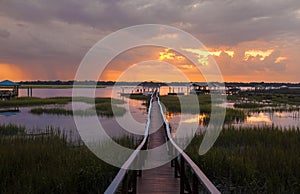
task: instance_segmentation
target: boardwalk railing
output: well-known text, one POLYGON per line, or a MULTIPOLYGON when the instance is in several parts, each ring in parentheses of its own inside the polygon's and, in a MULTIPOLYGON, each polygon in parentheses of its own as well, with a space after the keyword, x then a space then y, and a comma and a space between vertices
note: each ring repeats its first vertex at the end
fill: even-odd
POLYGON ((156 95, 162 118, 163 118, 164 123, 166 130, 166 134, 168 139, 172 144, 174 148, 177 153, 180 153, 177 157, 173 159, 171 163, 174 168, 175 172, 174 171, 175 178, 180 178, 180 193, 199 193, 199 189, 201 188, 205 190, 206 192, 216 194, 221 193, 205 175, 200 169, 190 158, 173 140, 170 130, 168 122, 167 122, 164 114, 163 109, 161 104, 157 93, 156 95), (186 173, 186 167, 189 167, 193 173, 186 173), (190 178, 192 183, 190 184, 189 178, 190 178), (188 176, 191 174, 191 177, 188 176))
POLYGON ((149 132, 150 121, 151 117, 150 116, 152 107, 153 99, 155 93, 154 92, 151 96, 150 102, 148 110, 148 115, 146 127, 143 140, 136 149, 130 156, 120 169, 118 173, 105 192, 105 194, 109 194, 114 193, 121 191, 121 193, 136 193, 137 185, 136 186, 137 180, 137 176, 141 176, 142 171, 140 170, 130 170, 129 167, 134 165, 136 164, 140 166, 142 166, 140 164, 145 161, 141 161, 145 158, 139 155, 140 150, 146 150, 147 148, 149 132))

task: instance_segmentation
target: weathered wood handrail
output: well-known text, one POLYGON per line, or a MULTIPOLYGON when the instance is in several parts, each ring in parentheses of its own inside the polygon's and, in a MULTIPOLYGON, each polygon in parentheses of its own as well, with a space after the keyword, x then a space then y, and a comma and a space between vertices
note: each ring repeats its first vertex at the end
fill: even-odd
POLYGON ((149 132, 150 121, 151 119, 150 115, 152 107, 153 99, 155 93, 154 92, 151 96, 150 102, 148 110, 148 115, 146 127, 143 140, 130 156, 127 160, 123 165, 114 179, 106 190, 105 193, 106 194, 116 193, 121 186, 122 186, 122 193, 128 193, 129 190, 128 185, 132 184, 131 193, 136 193, 136 176, 139 175, 141 176, 141 172, 140 170, 138 174, 136 170, 130 170, 129 168, 135 161, 140 151, 146 149, 147 144, 148 140, 149 132))
POLYGON ((170 130, 168 122, 166 120, 163 110, 162 106, 159 99, 158 93, 156 93, 157 101, 160 108, 161 115, 165 126, 168 139, 172 144, 176 150, 179 154, 180 158, 180 163, 179 165, 178 158, 178 157, 175 158, 172 165, 175 166, 175 177, 178 177, 177 171, 179 170, 180 174, 180 193, 184 193, 185 188, 187 188, 188 192, 191 193, 198 193, 198 185, 199 181, 201 182, 204 187, 209 193, 217 194, 221 193, 205 175, 200 169, 190 158, 173 140, 170 130), (192 183, 192 188, 189 186, 187 178, 185 174, 185 164, 186 164, 191 168, 193 172, 192 183))

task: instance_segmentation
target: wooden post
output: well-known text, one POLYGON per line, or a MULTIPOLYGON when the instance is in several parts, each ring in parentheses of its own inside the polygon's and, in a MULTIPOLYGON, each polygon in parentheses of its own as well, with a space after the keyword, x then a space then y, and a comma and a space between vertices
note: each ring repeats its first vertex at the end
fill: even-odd
POLYGON ((175 167, 174 170, 174 174, 175 178, 181 177, 177 175, 179 174, 177 174, 179 166, 178 165, 178 158, 177 156, 174 160, 175 167))
POLYGON ((192 193, 194 194, 198 194, 198 178, 195 173, 193 173, 192 182, 192 193))
POLYGON ((132 183, 132 194, 136 194, 137 190, 137 171, 135 170, 133 170, 133 174, 132 177, 133 175, 132 180, 133 178, 132 183))
POLYGON ((183 159, 182 155, 180 155, 180 193, 183 194, 184 194, 184 189, 185 191, 184 186, 185 172, 184 161, 184 157, 183 159))
POLYGON ((127 171, 122 182, 122 194, 127 194, 128 192, 128 174, 127 171))

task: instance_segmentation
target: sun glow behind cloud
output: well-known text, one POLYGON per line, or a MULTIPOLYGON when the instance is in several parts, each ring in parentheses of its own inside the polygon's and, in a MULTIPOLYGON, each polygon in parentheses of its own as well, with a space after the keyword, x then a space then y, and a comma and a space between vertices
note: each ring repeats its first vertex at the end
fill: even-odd
POLYGON ((287 57, 278 57, 275 62, 275 63, 279 63, 284 61, 287 60, 287 57))
POLYGON ((245 51, 245 55, 244 60, 247 61, 251 58, 249 57, 260 57, 258 58, 262 61, 264 61, 266 57, 270 56, 274 51, 273 49, 268 49, 270 50, 261 51, 263 50, 251 50, 245 51))
POLYGON ((209 65, 208 64, 208 57, 210 54, 208 51, 201 49, 186 48, 182 48, 183 51, 189 52, 197 55, 198 61, 201 64, 205 66, 209 65))
POLYGON ((164 49, 164 51, 160 52, 159 53, 159 60, 163 61, 161 60, 167 59, 171 60, 175 59, 176 54, 174 52, 170 52, 170 50, 171 49, 168 48, 164 49))
POLYGON ((225 53, 232 58, 234 56, 235 52, 232 50, 219 50, 213 49, 211 48, 207 50, 201 49, 183 48, 183 50, 197 55, 198 58, 198 62, 202 64, 203 65, 207 66, 208 64, 208 57, 211 56, 220 57, 223 52, 225 53))
MULTIPOLYGON (((15 74, 14 80, 54 80, 58 79, 65 80, 73 80, 78 65, 87 51, 98 41, 113 32, 125 26, 132 26, 144 23, 156 23, 173 26, 190 33, 207 46, 209 54, 215 59, 227 80, 236 81, 261 81, 300 82, 299 54, 300 44, 299 24, 300 20, 300 7, 299 0, 286 1, 276 0, 266 6, 264 1, 210 1, 179 1, 175 3, 171 0, 146 2, 142 1, 107 1, 103 0, 86 2, 77 0, 71 1, 59 1, 54 4, 50 1, 43 1, 42 5, 39 0, 27 1, 22 7, 19 1, 14 0, 0 2, 1 15, 0 20, 0 64, 8 64, 17 68, 16 70, 0 65, 0 76, 8 78, 15 74), (64 7, 76 7, 76 18, 73 9, 60 9, 64 7), (270 49, 275 49, 271 55, 263 54, 270 49), (117 10, 119 14, 110 14, 117 10)), ((145 53, 138 56, 134 54, 125 58, 105 75, 106 80, 114 80, 122 70, 121 66, 126 67, 139 61, 132 61, 133 58, 137 59, 148 60, 144 58, 145 53)), ((160 59, 172 63, 179 63, 178 67, 187 70, 192 70, 190 64, 175 52, 176 56, 163 54, 160 59)), ((153 39, 164 42, 169 39, 175 43, 181 38, 172 31, 166 34, 157 30, 158 34, 153 39)), ((152 55, 152 59, 159 59, 162 48, 152 55)), ((193 61, 198 60, 198 54, 194 53, 193 61)))
POLYGON ((0 80, 4 80, 8 79, 9 80, 18 81, 22 80, 24 76, 22 70, 16 66, 12 64, 0 64, 0 80))
POLYGON ((170 64, 166 62, 153 60, 153 61, 149 60, 151 61, 145 61, 138 63, 134 64, 121 73, 118 77, 118 81, 138 81, 153 80, 165 82, 174 81, 182 81, 184 82, 189 81, 186 74, 174 65, 170 64))
POLYGON ((224 50, 224 52, 232 58, 234 57, 235 52, 232 50, 224 50))

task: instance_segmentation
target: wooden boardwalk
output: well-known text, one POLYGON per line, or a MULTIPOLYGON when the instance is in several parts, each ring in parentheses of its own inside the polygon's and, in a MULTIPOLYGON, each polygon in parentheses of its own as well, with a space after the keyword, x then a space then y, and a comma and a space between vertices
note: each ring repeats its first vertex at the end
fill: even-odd
MULTIPOLYGON (((175 178, 174 174, 174 170, 171 166, 171 162, 170 162, 162 166, 152 169, 147 170, 143 170, 141 177, 138 177, 137 184, 137 193, 180 193, 180 178, 175 178)), ((153 102, 153 106, 151 112, 151 119, 149 131, 150 133, 149 140, 148 149, 152 149, 161 145, 165 143, 166 141, 165 129, 163 125, 163 121, 161 117, 159 106, 155 98, 154 98, 153 102)), ((156 160, 159 161, 161 157, 159 153, 154 156, 156 160)))
POLYGON ((200 169, 178 145, 174 142, 170 133, 170 129, 166 120, 161 111, 161 105, 157 93, 154 93, 151 97, 148 114, 148 119, 145 132, 144 139, 124 164, 105 192, 105 194, 118 193, 143 193, 159 193, 163 194, 172 193, 204 193, 220 194, 220 192, 205 175, 200 169), (171 162, 169 162, 170 153, 166 144, 167 139, 172 145, 172 152, 174 151, 180 154, 173 161, 175 168, 171 168, 171 162), (145 168, 150 168, 147 170, 142 170, 141 174, 136 170, 129 169, 129 166, 135 164, 132 162, 142 162, 145 168), (138 156, 141 150, 148 150, 155 150, 147 153, 146 159, 138 156), (152 166, 159 166, 159 167, 151 169, 152 166), (160 166, 162 162, 167 164, 160 166), (187 169, 189 169, 189 173, 185 173, 187 169), (176 168, 176 178, 175 178, 175 170, 176 168))

